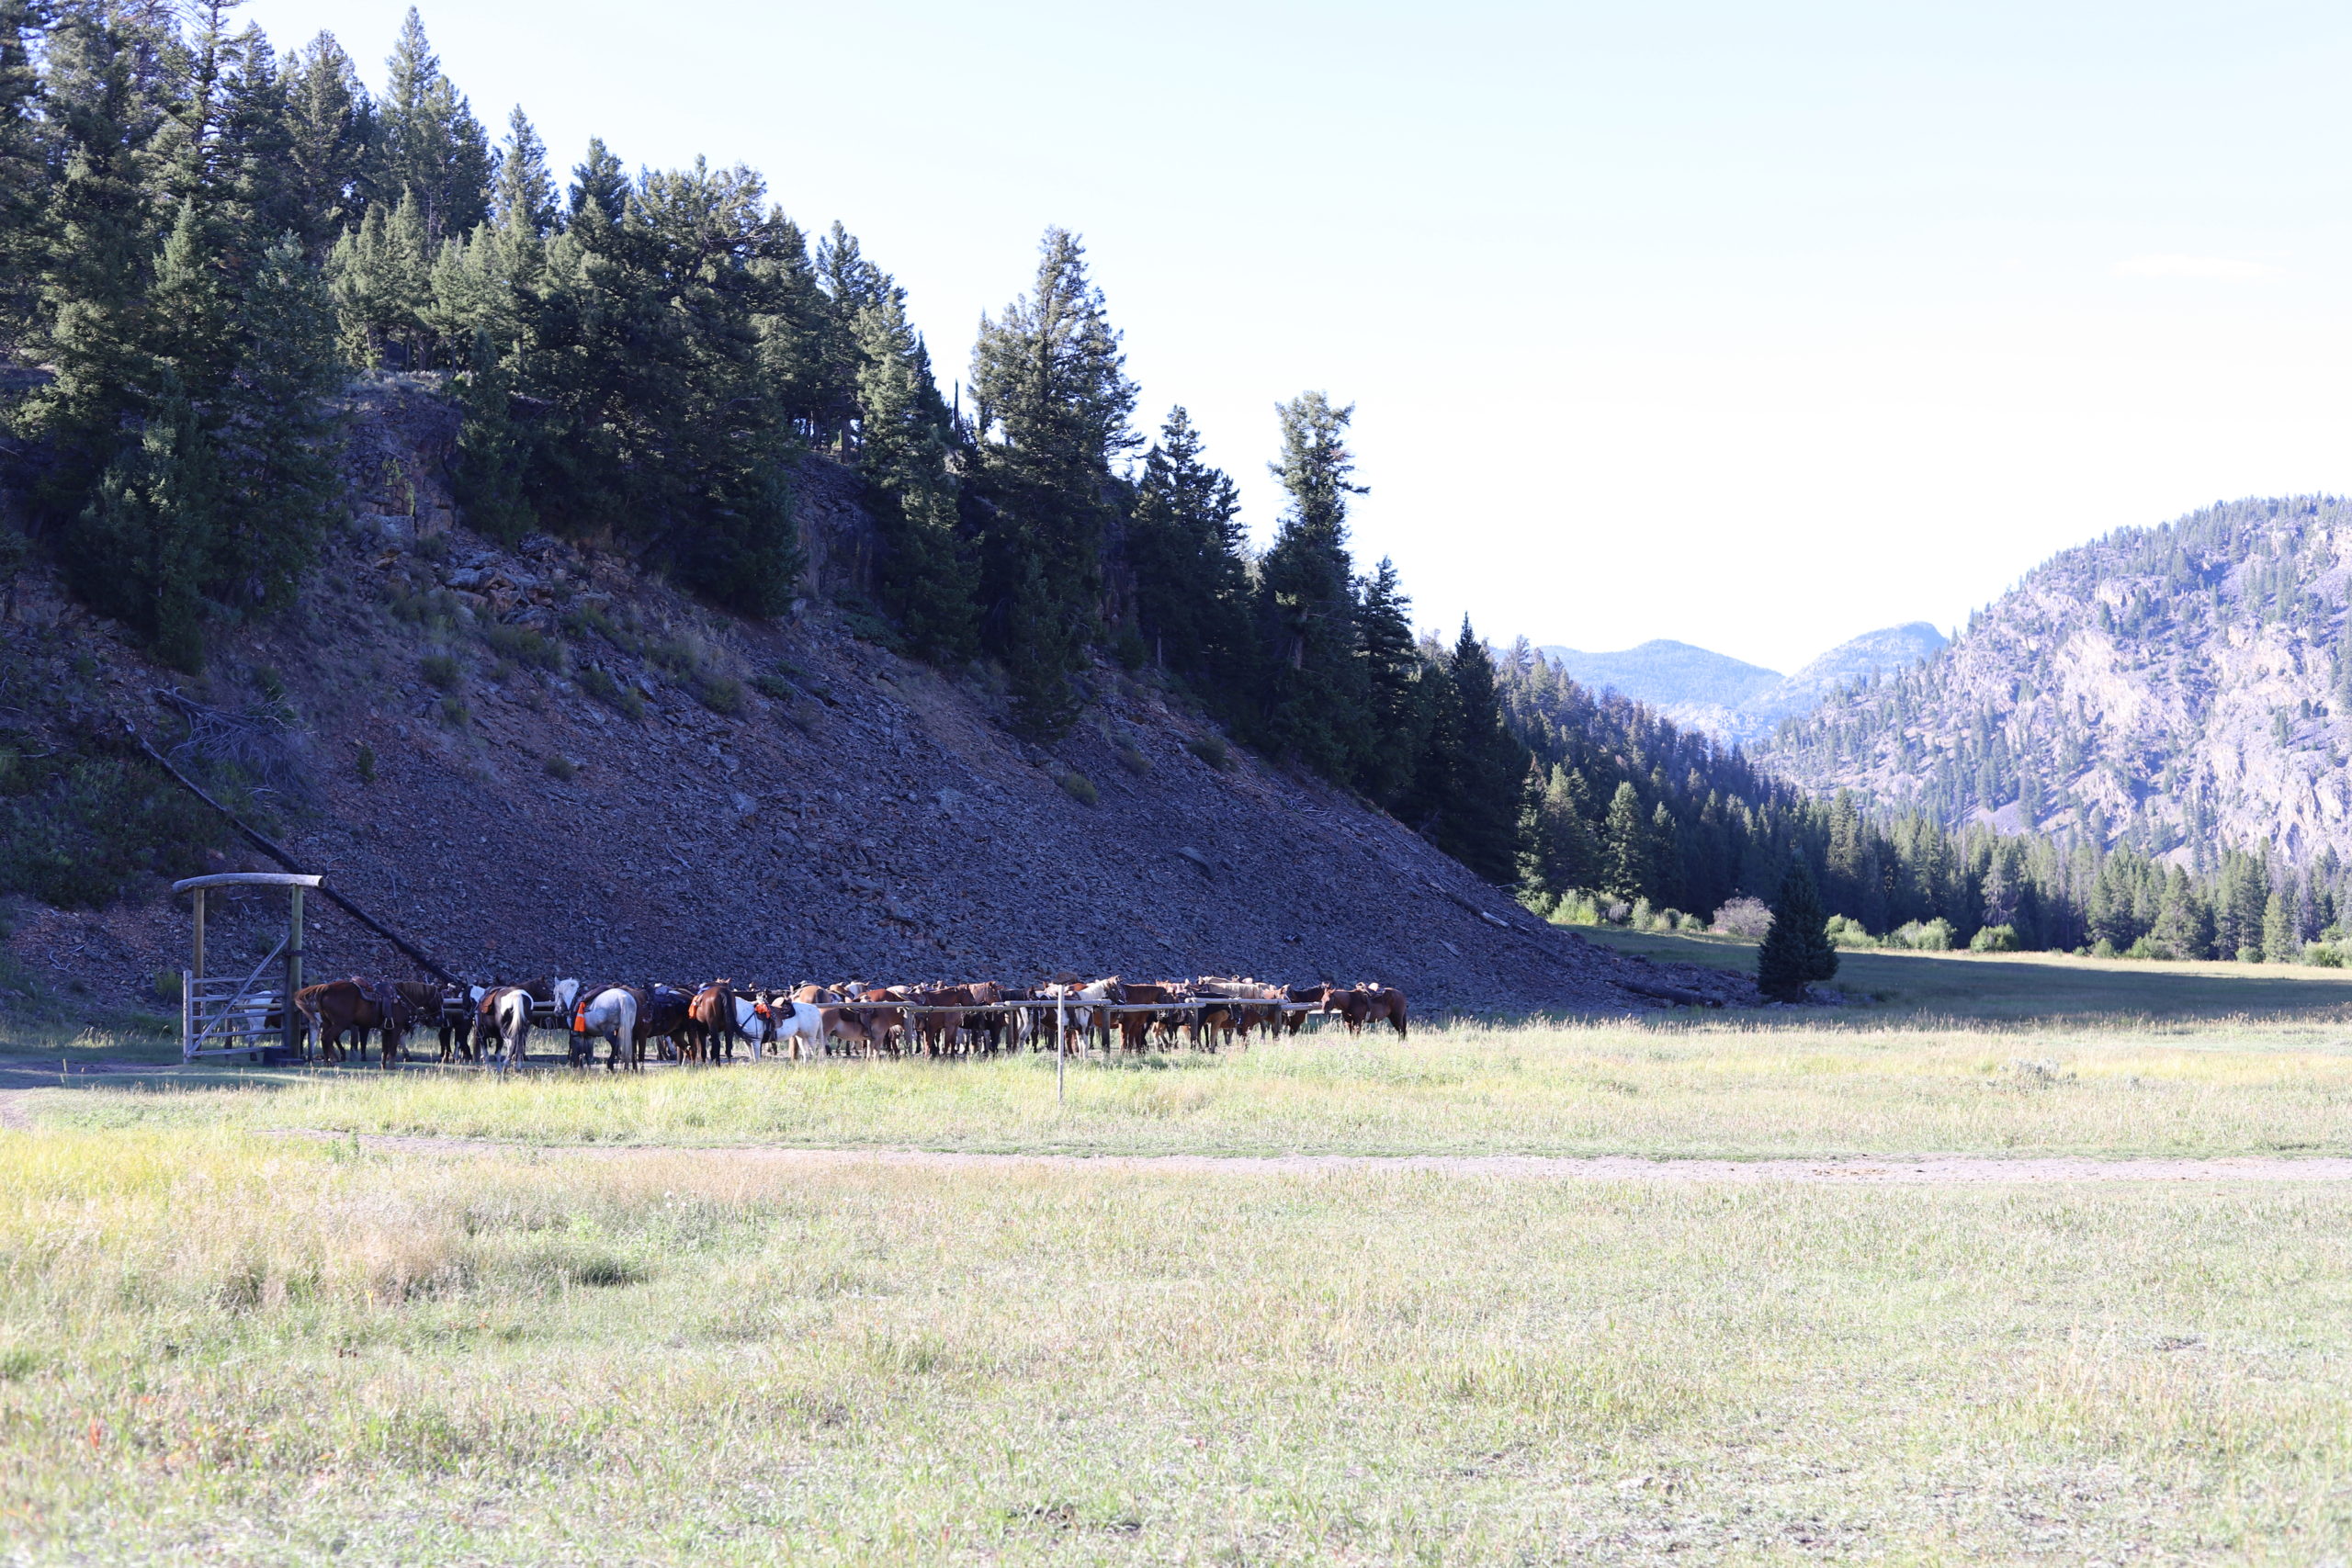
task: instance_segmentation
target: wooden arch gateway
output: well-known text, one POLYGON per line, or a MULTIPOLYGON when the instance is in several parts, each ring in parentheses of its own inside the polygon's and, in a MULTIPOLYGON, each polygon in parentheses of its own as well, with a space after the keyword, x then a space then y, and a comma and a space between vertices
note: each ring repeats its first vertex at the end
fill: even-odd
POLYGON ((204 875, 175 882, 174 893, 193 895, 192 964, 181 976, 181 1039, 184 1061, 246 1053, 256 1060, 278 1060, 282 1052, 299 1058, 304 1032, 301 1016, 290 1002, 302 985, 304 891, 322 887, 324 878, 314 874, 250 872, 204 875), (243 976, 209 975, 207 966, 207 893, 222 887, 281 887, 288 892, 288 917, 285 937, 243 976))

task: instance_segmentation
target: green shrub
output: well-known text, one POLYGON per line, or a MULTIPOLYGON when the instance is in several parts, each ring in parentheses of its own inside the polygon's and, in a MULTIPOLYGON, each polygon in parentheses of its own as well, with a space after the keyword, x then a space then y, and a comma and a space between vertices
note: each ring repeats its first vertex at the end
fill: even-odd
POLYGON ((434 687, 446 691, 453 690, 462 679, 462 670, 457 659, 448 653, 440 652, 426 656, 422 661, 421 670, 424 679, 434 687))
POLYGON ((2242 964, 2260 964, 2263 960, 2263 951, 2260 947, 2248 945, 2239 947, 2236 952, 2236 961, 2242 964))
POLYGON ((788 704, 796 700, 799 694, 797 688, 787 677, 781 673, 770 672, 753 676, 751 684, 764 695, 777 702, 788 704))
POLYGON ((2301 960, 2305 965, 2332 968, 2346 967, 2345 954, 2341 948, 2327 942, 2315 942, 2304 945, 2301 960))
POLYGON ((2120 956, 2119 951, 2111 940, 2106 937, 2101 937, 2088 949, 2088 956, 2098 959, 2113 959, 2120 956))
POLYGON ((699 701, 711 711, 723 716, 733 717, 741 713, 744 704, 744 689, 741 682, 729 676, 711 674, 704 677, 697 684, 696 694, 699 701))
POLYGON ((1185 749, 1213 770, 1222 772, 1227 767, 1230 760, 1229 747, 1222 736, 1209 734, 1186 740, 1185 749))
POLYGON ((168 968, 157 971, 152 977, 151 982, 155 996, 162 1001, 175 1006, 180 1002, 183 987, 183 976, 181 971, 168 968))
POLYGON ((438 705, 437 713, 441 722, 452 728, 462 730, 469 726, 471 716, 469 705, 458 696, 450 695, 443 698, 438 705))
POLYGON ((645 704, 638 693, 616 681, 601 667, 592 665, 586 668, 580 675, 581 685, 592 697, 615 709, 632 720, 641 720, 646 711, 645 704))
POLYGON ((1149 759, 1137 748, 1131 744, 1122 744, 1117 750, 1117 758, 1123 767, 1131 773, 1140 776, 1152 773, 1152 764, 1149 759))
POLYGON ((699 671, 702 662, 699 651, 694 645, 683 639, 671 637, 648 645, 645 656, 650 661, 672 675, 682 678, 691 678, 699 671))
POLYGON ((1073 772, 1062 776, 1059 781, 1060 787, 1073 799, 1091 807, 1099 804, 1099 790, 1083 773, 1073 772))
POLYGON ((1939 917, 1930 920, 1907 922, 1885 938, 1886 945, 1925 952, 1947 952, 1953 947, 1957 935, 1956 929, 1949 919, 1939 917))
POLYGON ((356 749, 355 766, 357 776, 363 784, 372 784, 377 776, 377 756, 371 745, 363 742, 356 749))
POLYGON ((569 782, 576 776, 579 771, 578 765, 570 759, 560 754, 548 756, 545 762, 545 772, 550 777, 561 782, 569 782))
POLYGON ((2018 934, 2013 925, 2003 924, 1981 928, 1970 940, 1969 951, 1976 953, 2007 953, 2020 951, 2018 934))
POLYGON ((1849 917, 1836 914, 1826 920, 1825 930, 1830 942, 1838 948, 1861 950, 1875 949, 1882 945, 1879 939, 1872 936, 1862 923, 1849 917))
POLYGON ((505 658, 524 666, 552 671, 561 669, 562 652, 560 644, 527 626, 493 624, 483 632, 484 639, 492 649, 505 658))

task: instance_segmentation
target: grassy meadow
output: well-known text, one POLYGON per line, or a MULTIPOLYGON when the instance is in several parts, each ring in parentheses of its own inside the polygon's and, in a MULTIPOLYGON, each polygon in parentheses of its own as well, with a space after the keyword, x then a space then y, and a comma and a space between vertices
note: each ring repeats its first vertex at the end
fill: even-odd
POLYGON ((1920 1004, 1589 1023, 1458 1024, 1401 1043, 1329 1034, 1217 1057, 1073 1067, 1057 1111, 1049 1061, 777 1066, 498 1083, 451 1073, 105 1073, 106 1041, 27 1043, 0 1070, 18 1129, 0 1137, 0 1536, 11 1561, 287 1562, 2313 1562, 2352 1554, 2352 1184, 2186 1182, 1928 1187, 1612 1182, 1355 1168, 1289 1171, 787 1162, 743 1145, 1133 1153, 2281 1154, 2352 1152, 2352 1045, 2336 995, 2289 970, 2254 977, 2233 1007, 2166 1018, 2080 999, 2142 977, 1954 957, 1920 1004), (416 1133, 503 1143, 360 1144, 351 1132, 416 1133))

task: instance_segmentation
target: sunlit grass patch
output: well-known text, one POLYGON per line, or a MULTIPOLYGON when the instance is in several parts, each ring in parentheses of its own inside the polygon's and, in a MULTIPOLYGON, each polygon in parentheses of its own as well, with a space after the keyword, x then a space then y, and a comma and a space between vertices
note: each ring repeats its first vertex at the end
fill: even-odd
POLYGON ((388 1074, 372 1066, 174 1080, 92 1081, 31 1098, 32 1112, 60 1126, 220 1125, 609 1146, 748 1144, 1114 1154, 1529 1154, 1749 1156, 1955 1152, 2193 1156, 2352 1150, 2352 1043, 2332 1023, 2219 1021, 2196 1031, 1910 1027, 1838 1020, 1770 1027, 1730 1021, 1463 1024, 1397 1038, 1329 1032, 1223 1053, 1073 1062, 1059 1100, 1050 1056, 1026 1053, 978 1061, 849 1061, 607 1075, 543 1065, 518 1077, 423 1068, 388 1074))
POLYGON ((0 1412, 15 1461, 0 1477, 12 1545, 29 1559, 217 1556, 278 1561, 1205 1561, 1246 1548, 1251 1561, 1776 1561, 1801 1537, 1810 1561, 2199 1560, 2292 1541, 2301 1561, 2343 1550, 2352 1414, 2352 1194, 2320 1189, 1876 1190, 1621 1186, 1374 1174, 1162 1176, 1064 1168, 808 1168, 718 1152, 416 1154, 212 1131, 0 1135, 0 1412))

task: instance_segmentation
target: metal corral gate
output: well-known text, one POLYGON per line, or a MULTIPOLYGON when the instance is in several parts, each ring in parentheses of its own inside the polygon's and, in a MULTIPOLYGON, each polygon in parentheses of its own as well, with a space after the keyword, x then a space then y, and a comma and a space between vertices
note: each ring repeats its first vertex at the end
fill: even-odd
POLYGON ((193 894, 192 965, 181 972, 181 1040, 184 1061, 238 1054, 273 1060, 277 1052, 300 1053, 304 1031, 300 1015, 288 1002, 302 987, 303 895, 323 882, 319 875, 278 873, 228 873, 186 879, 174 884, 174 892, 193 894), (207 974, 207 892, 213 887, 284 887, 290 897, 287 934, 243 977, 207 974))

